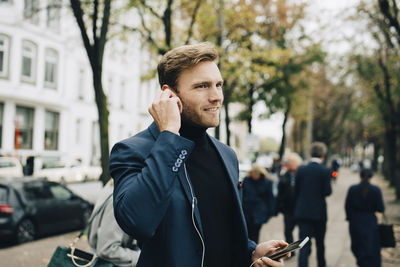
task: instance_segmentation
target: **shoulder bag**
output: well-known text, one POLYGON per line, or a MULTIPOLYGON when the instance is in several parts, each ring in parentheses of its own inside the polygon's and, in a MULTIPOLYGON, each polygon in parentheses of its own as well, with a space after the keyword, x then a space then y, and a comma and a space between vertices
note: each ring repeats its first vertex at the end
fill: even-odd
POLYGON ((393 228, 393 224, 388 224, 387 221, 385 214, 383 214, 383 222, 380 224, 378 224, 378 228, 380 237, 380 243, 381 247, 385 248, 386 247, 395 247, 396 244, 395 239, 393 228))
POLYGON ((100 258, 96 255, 76 248, 75 246, 90 224, 103 208, 108 200, 112 195, 111 193, 104 202, 94 215, 93 213, 91 218, 86 225, 80 232, 70 245, 67 247, 62 246, 58 246, 53 254, 51 259, 47 267, 113 267, 113 264, 100 258))

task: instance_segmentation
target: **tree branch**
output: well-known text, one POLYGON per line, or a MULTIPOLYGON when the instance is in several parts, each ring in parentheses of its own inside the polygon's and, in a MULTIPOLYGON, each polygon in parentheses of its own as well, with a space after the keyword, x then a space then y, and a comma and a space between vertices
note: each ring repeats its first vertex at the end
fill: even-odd
POLYGON ((145 0, 141 0, 140 3, 141 3, 143 7, 147 8, 155 17, 161 20, 162 20, 161 16, 150 6, 148 4, 147 5, 145 0))
POLYGON ((397 16, 398 8, 397 10, 397 5, 394 5, 393 7, 395 16, 392 15, 390 11, 390 7, 388 1, 389 0, 378 0, 380 9, 382 13, 389 21, 390 26, 391 26, 396 30, 397 34, 397 38, 396 38, 400 46, 400 25, 397 16))
POLYGON ((95 50, 97 50, 96 47, 98 45, 97 28, 98 10, 98 0, 94 0, 93 3, 93 12, 92 27, 92 31, 94 43, 95 50))
POLYGON ((194 9, 191 17, 191 21, 188 30, 188 34, 187 38, 185 42, 185 44, 189 44, 191 38, 193 33, 193 27, 196 20, 196 17, 199 9, 201 5, 202 0, 197 0, 196 5, 194 9))
POLYGON ((100 59, 99 60, 100 64, 102 64, 103 54, 104 56, 104 50, 106 42, 107 35, 109 23, 111 7, 111 0, 105 0, 104 2, 104 6, 103 17, 102 22, 100 35, 99 42, 99 55, 100 59))
POLYGON ((166 50, 160 47, 152 37, 152 33, 151 31, 146 25, 144 17, 142 10, 138 6, 138 12, 140 16, 141 20, 141 24, 144 30, 147 34, 145 35, 143 32, 142 34, 145 38, 150 44, 152 46, 156 49, 159 54, 163 54, 167 51, 166 50))
POLYGON ((171 43, 172 37, 171 39, 172 29, 172 23, 171 19, 172 15, 172 8, 173 0, 168 0, 168 3, 163 15, 162 20, 164 25, 165 33, 165 45, 167 49, 170 49, 171 47, 171 43))
POLYGON ((83 19, 83 12, 79 0, 70 0, 71 8, 73 12, 74 16, 76 20, 81 33, 82 39, 90 62, 92 66, 94 66, 92 61, 93 59, 93 49, 86 31, 86 27, 84 22, 83 19))

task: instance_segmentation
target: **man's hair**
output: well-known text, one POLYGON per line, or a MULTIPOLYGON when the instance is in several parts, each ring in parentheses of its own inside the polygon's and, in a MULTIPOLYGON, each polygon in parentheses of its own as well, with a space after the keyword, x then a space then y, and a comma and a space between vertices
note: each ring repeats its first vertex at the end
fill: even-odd
POLYGON ((325 144, 321 142, 315 142, 311 144, 311 150, 310 148, 311 153, 311 157, 320 158, 324 157, 327 151, 327 148, 325 144))
POLYGON ((159 63, 157 68, 160 86, 167 85, 177 92, 177 85, 179 77, 182 71, 192 68, 201 62, 210 61, 218 61, 218 53, 214 45, 207 42, 191 45, 186 45, 175 48, 166 53, 162 58, 159 63))

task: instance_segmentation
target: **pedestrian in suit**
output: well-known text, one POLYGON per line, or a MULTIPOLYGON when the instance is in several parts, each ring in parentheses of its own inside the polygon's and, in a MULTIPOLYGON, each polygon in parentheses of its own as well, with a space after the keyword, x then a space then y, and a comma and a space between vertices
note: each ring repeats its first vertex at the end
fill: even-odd
POLYGON ((293 153, 288 156, 287 161, 287 170, 284 174, 280 179, 278 186, 278 194, 276 204, 277 212, 281 212, 284 216, 284 232, 286 240, 289 244, 293 242, 293 231, 296 224, 294 216, 295 198, 295 190, 296 172, 300 164, 300 158, 297 154, 293 153))
POLYGON ((378 227, 375 212, 384 212, 385 207, 384 206, 382 195, 380 188, 371 184, 370 181, 373 175, 372 171, 369 169, 364 169, 360 171, 361 182, 358 184, 350 187, 347 194, 345 204, 346 218, 349 222, 349 228, 351 239, 351 248, 353 253, 357 260, 357 265, 360 267, 380 267, 381 265, 380 245, 378 227))
POLYGON ((248 176, 243 179, 243 209, 246 220, 249 238, 257 243, 258 243, 260 230, 263 224, 268 222, 269 218, 274 215, 275 203, 272 186, 272 182, 268 178, 268 172, 262 167, 257 164, 253 164, 248 174, 248 176))
POLYGON ((206 43, 176 47, 165 54, 158 65, 158 73, 161 90, 156 96, 149 110, 154 122, 145 130, 132 137, 118 142, 112 149, 110 159, 110 172, 115 181, 114 194, 114 209, 116 220, 125 232, 138 240, 141 251, 137 266, 141 267, 172 266, 176 267, 231 266, 243 267, 251 265, 258 267, 264 266, 283 267, 283 260, 275 261, 263 256, 279 248, 287 246, 287 242, 274 240, 258 244, 248 238, 247 229, 240 198, 242 187, 238 182, 239 176, 237 156, 231 148, 207 134, 206 129, 219 125, 219 114, 223 99, 223 80, 217 65, 218 55, 214 45, 206 43))
MULTIPOLYGON (((299 238, 303 240, 306 236, 315 237, 317 252, 318 267, 326 267, 324 248, 324 240, 326 229, 327 216, 326 197, 331 194, 331 177, 330 170, 322 164, 327 150, 326 145, 320 142, 316 142, 311 145, 311 160, 308 165, 299 167, 296 175, 295 190, 295 206, 294 215, 299 228, 299 238)), ((299 267, 308 267, 308 257, 310 253, 311 246, 311 242, 308 242, 299 253, 299 267)))

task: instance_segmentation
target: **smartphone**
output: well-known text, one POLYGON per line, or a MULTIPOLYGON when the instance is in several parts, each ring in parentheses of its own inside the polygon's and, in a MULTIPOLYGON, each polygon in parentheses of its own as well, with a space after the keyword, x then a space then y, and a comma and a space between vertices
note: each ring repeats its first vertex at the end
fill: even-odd
POLYGON ((277 261, 288 253, 296 250, 301 248, 309 241, 309 237, 307 237, 302 240, 297 241, 290 244, 286 247, 277 251, 273 252, 275 253, 271 255, 266 255, 266 257, 277 261))

